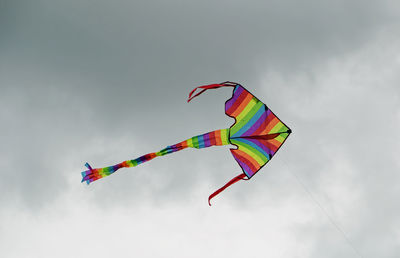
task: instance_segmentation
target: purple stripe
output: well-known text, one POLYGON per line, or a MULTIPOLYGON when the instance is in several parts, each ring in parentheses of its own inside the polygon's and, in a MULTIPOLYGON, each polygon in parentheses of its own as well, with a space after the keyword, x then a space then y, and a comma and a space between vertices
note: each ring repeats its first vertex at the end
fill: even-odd
POLYGON ((246 174, 250 177, 253 173, 254 175, 254 173, 247 164, 246 164, 238 159, 236 159, 238 163, 243 169, 246 174))
POLYGON ((235 93, 234 94, 232 98, 227 102, 226 103, 225 107, 225 111, 226 113, 229 109, 236 101, 240 95, 244 90, 241 86, 237 86, 237 90, 233 92, 235 93))
POLYGON ((246 138, 246 140, 253 142, 255 144, 265 151, 267 153, 270 155, 269 160, 274 154, 275 153, 264 144, 261 141, 261 140, 246 138))
POLYGON ((146 156, 147 155, 142 155, 144 156, 139 157, 137 160, 139 164, 140 164, 147 161, 146 156))
POLYGON ((250 177, 256 173, 252 171, 252 170, 247 164, 243 162, 238 158, 237 159, 238 154, 235 154, 235 153, 231 151, 231 152, 233 155, 235 159, 241 167, 247 176, 250 177))
POLYGON ((120 168, 121 168, 120 164, 116 164, 118 165, 113 165, 112 168, 113 171, 115 171, 119 169, 120 168))
POLYGON ((265 123, 265 121, 267 118, 271 113, 272 112, 268 109, 265 113, 261 115, 261 117, 257 120, 255 124, 244 133, 243 132, 242 136, 251 136, 259 127, 265 123))
POLYGON ((210 137, 210 133, 207 133, 203 135, 204 145, 204 147, 208 147, 211 146, 210 137))

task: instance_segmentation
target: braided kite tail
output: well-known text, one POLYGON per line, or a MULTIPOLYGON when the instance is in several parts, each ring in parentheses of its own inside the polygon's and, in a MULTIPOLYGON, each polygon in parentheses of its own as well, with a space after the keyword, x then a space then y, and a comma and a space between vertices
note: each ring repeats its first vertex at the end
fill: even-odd
POLYGON ((159 156, 163 156, 186 148, 187 147, 182 147, 178 148, 174 146, 168 146, 168 147, 158 152, 150 153, 142 156, 136 159, 124 161, 115 165, 102 168, 96 168, 94 169, 87 163, 84 165, 89 169, 81 173, 82 175, 82 182, 86 181, 87 184, 112 174, 121 168, 125 168, 134 167, 138 165, 151 160, 159 156))
POLYGON ((189 147, 194 148, 204 148, 217 145, 226 145, 230 143, 228 139, 229 135, 228 129, 223 129, 210 132, 202 135, 196 136, 184 141, 174 145, 168 146, 158 152, 150 153, 133 160, 127 160, 112 166, 101 168, 96 168, 94 169, 87 163, 84 165, 89 169, 81 173, 82 175, 82 182, 86 181, 87 185, 88 184, 99 179, 110 175, 117 171, 118 169, 126 167, 134 167, 138 165, 151 160, 159 156, 163 156, 175 152, 182 150, 189 147))

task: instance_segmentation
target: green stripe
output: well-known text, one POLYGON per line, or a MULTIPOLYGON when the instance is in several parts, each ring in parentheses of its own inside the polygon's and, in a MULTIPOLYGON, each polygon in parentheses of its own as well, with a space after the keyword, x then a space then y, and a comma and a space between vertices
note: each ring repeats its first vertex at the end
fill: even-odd
POLYGON ((286 132, 288 129, 280 120, 271 130, 269 133, 270 134, 281 132, 286 132))
MULTIPOLYGON (((246 125, 251 118, 257 113, 260 108, 262 108, 264 104, 262 102, 258 102, 243 118, 243 119, 237 122, 231 129, 231 135, 233 135, 239 131, 242 127, 246 125)), ((241 112, 245 112, 247 110, 245 109, 241 112)))
POLYGON ((242 150, 254 158, 260 165, 264 164, 269 161, 268 160, 267 157, 256 149, 249 145, 238 140, 231 139, 232 143, 236 144, 240 150, 241 148, 239 147, 245 147, 243 148, 247 150, 246 151, 242 149, 242 150), (262 161, 262 164, 260 164, 260 161, 262 161), (250 152, 250 153, 248 152, 249 150, 250 152))
POLYGON ((250 110, 258 103, 257 99, 254 97, 252 97, 252 98, 244 108, 236 117, 237 120, 242 120, 246 116, 249 111, 250 110))
POLYGON ((275 139, 281 143, 287 138, 289 134, 287 133, 280 133, 282 134, 278 134, 280 135, 275 138, 275 139))
POLYGON ((133 167, 137 166, 138 164, 136 160, 132 160, 129 162, 131 162, 133 167))
POLYGON ((198 137, 196 136, 191 138, 192 140, 192 144, 194 148, 199 148, 198 139, 198 137))

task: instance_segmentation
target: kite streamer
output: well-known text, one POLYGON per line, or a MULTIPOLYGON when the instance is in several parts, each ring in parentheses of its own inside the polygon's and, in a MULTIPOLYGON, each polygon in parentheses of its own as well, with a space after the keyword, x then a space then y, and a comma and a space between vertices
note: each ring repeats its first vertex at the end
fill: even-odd
POLYGON ((167 147, 157 152, 147 154, 135 159, 122 162, 112 166, 101 168, 93 168, 87 163, 85 164, 88 169, 82 173, 82 182, 86 181, 87 184, 112 174, 121 168, 125 168, 133 167, 158 157, 182 150, 189 147, 199 149, 212 146, 233 145, 237 148, 230 148, 232 155, 242 169, 242 173, 235 177, 222 187, 209 196, 209 204, 211 205, 210 200, 231 185, 241 180, 247 180, 254 176, 276 153, 288 137, 291 131, 267 106, 239 84, 231 82, 225 82, 218 84, 213 84, 197 87, 189 93, 188 102, 208 90, 224 87, 229 87, 233 88, 232 96, 225 104, 225 114, 235 119, 235 123, 230 128, 213 131, 208 133, 196 136, 176 144, 167 147), (200 91, 195 94, 198 89, 200 91))
POLYGON ((218 146, 225 145, 229 144, 228 135, 228 129, 223 129, 210 132, 202 135, 196 136, 186 140, 174 145, 169 146, 157 152, 147 154, 133 160, 127 160, 112 166, 101 168, 92 169, 88 163, 85 164, 89 170, 81 173, 83 177, 82 182, 84 181, 88 184, 101 178, 108 176, 112 174, 119 169, 125 167, 134 167, 143 163, 151 160, 158 156, 162 156, 182 150, 189 147, 199 149, 208 147, 213 146, 218 146))

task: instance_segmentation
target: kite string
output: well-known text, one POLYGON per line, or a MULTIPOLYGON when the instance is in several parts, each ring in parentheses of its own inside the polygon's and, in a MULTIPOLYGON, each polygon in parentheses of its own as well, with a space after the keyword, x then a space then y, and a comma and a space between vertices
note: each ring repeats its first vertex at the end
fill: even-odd
POLYGON ((319 207, 319 209, 323 212, 330 222, 342 236, 345 240, 347 243, 359 257, 364 258, 359 251, 353 244, 349 237, 348 236, 345 232, 333 218, 323 206, 317 200, 302 180, 300 180, 299 176, 291 170, 287 164, 283 159, 283 164, 284 164, 289 172, 295 179, 298 183, 298 184, 302 186, 303 190, 307 193, 308 197, 313 201, 315 205, 319 207))

